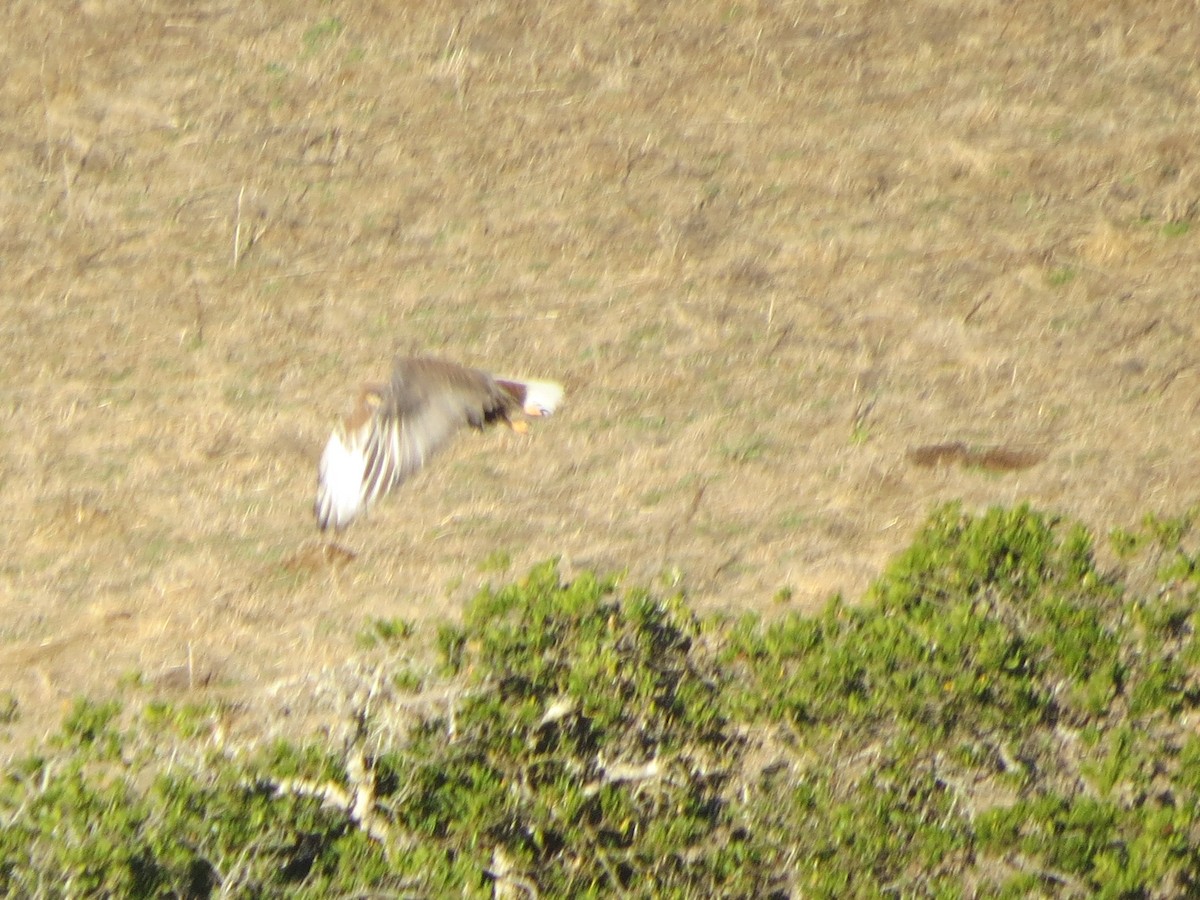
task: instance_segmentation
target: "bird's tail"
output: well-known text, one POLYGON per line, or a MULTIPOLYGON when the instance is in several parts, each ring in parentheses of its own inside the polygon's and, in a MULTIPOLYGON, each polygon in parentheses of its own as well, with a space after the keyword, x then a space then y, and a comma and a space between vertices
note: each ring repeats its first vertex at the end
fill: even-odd
POLYGON ((555 412, 563 397, 563 387, 555 382, 508 378, 497 378, 496 383, 520 404, 525 414, 532 417, 549 416, 555 412))

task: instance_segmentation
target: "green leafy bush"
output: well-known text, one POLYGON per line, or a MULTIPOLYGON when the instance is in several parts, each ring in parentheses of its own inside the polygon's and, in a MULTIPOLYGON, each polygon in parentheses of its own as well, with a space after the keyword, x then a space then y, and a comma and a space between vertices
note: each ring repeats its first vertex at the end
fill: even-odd
POLYGON ((1134 595, 1096 569, 1088 533, 1022 507, 972 517, 953 504, 935 513, 909 549, 894 560, 859 608, 833 602, 819 619, 739 623, 721 652, 725 663, 739 672, 727 696, 739 715, 785 731, 794 758, 811 760, 809 792, 820 798, 770 822, 778 841, 791 841, 795 857, 821 862, 801 871, 804 891, 831 896, 849 887, 933 895, 969 880, 980 895, 1024 896, 1028 891, 1123 896, 1171 896, 1198 883, 1200 856, 1192 848, 1200 831, 1200 800, 1188 762, 1195 738, 1180 717, 1198 706, 1195 578, 1177 594, 1134 595))

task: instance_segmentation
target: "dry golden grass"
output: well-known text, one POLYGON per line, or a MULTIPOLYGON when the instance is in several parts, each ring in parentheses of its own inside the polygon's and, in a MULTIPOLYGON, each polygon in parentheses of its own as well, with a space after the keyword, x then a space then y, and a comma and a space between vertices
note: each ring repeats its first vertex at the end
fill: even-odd
POLYGON ((124 674, 233 701, 250 733, 309 711, 315 690, 353 662, 355 635, 370 616, 441 620, 496 572, 488 554, 509 554, 514 572, 559 553, 569 567, 628 568, 634 580, 679 579, 702 608, 766 604, 785 585, 795 605, 858 592, 938 500, 962 496, 970 506, 1028 500, 1103 527, 1191 502, 1200 481, 1196 280, 1200 19, 1190 3, 788 3, 415 4, 36 3, 18 0, 0 37, 2 321, 0 475, 6 508, 0 600, 0 675, 22 702, 10 739, 34 738, 74 694, 109 690, 124 674), (393 352, 418 349, 567 384, 564 412, 529 435, 468 435, 341 541, 351 556, 320 549, 310 513, 316 458, 332 422, 362 379, 386 370, 393 352), (1036 467, 1007 473, 910 463, 909 448, 957 441, 1045 455, 1036 467))

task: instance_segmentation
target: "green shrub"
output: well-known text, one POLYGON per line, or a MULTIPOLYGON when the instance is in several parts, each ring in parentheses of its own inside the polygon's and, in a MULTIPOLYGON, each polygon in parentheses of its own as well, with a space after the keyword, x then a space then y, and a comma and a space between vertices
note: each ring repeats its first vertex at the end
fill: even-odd
POLYGON ((1194 587, 1186 599, 1135 596, 1096 569, 1087 532, 1022 507, 972 516, 953 505, 941 509, 872 587, 868 604, 852 609, 834 601, 819 619, 738 623, 722 655, 739 673, 727 697, 738 714, 771 726, 784 722, 802 757, 822 779, 822 803, 797 805, 793 816, 777 817, 771 828, 798 859, 821 860, 802 881, 807 892, 832 896, 849 886, 892 887, 902 893, 936 894, 969 871, 983 893, 1018 896, 1030 890, 1168 896, 1200 877, 1200 858, 1187 841, 1200 830, 1200 802, 1185 754, 1191 745, 1180 715, 1198 706, 1194 587), (957 861, 946 879, 932 862, 939 854, 957 861), (1164 830, 1159 841, 1147 821, 1164 830))

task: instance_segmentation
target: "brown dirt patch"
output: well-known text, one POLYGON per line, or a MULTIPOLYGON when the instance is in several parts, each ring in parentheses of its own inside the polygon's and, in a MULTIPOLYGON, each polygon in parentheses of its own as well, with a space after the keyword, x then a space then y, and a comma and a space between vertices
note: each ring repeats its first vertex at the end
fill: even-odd
POLYGON ((761 3, 429 4, 16 2, 0 37, 0 253, 3 257, 0 472, 8 525, 0 535, 0 676, 19 696, 23 718, 5 737, 34 739, 76 693, 109 691, 127 673, 231 699, 252 734, 299 710, 356 657, 354 637, 369 617, 450 618, 480 585, 554 554, 571 570, 625 568, 634 582, 681 583, 700 608, 811 608, 836 590, 854 598, 938 500, 958 497, 975 506, 1028 500, 1105 527, 1193 501, 1199 480, 1196 236, 1200 21, 1187 3, 761 3), (392 353, 417 349, 567 384, 564 412, 527 435, 468 435, 331 550, 315 545, 311 506, 316 460, 330 424, 363 379, 385 372, 392 353), (1043 461, 1002 474, 974 465, 914 465, 912 447, 1014 447, 1043 461))

